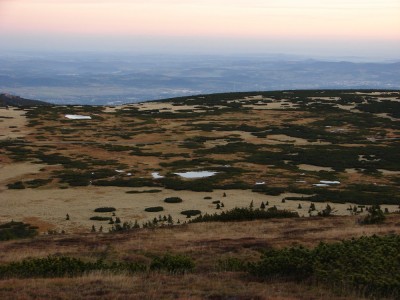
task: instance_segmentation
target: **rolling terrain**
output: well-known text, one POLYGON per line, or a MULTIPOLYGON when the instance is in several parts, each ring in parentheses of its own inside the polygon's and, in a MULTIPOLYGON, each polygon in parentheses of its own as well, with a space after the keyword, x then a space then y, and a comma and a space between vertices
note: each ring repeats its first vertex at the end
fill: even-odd
MULTIPOLYGON (((20 299, 33 297, 66 299, 73 293, 77 299, 93 299, 97 297, 151 299, 159 297, 162 289, 166 298, 217 299, 360 299, 373 296, 392 299, 398 296, 399 278, 383 278, 377 284, 379 271, 363 270, 365 277, 358 277, 357 267, 348 270, 348 278, 338 271, 335 277, 328 277, 321 269, 325 262, 313 262, 314 254, 301 252, 308 259, 305 268, 299 260, 293 270, 309 270, 302 280, 285 274, 267 273, 262 261, 265 250, 302 246, 318 253, 330 250, 318 245, 323 242, 334 246, 343 240, 356 239, 353 246, 379 244, 390 252, 399 234, 400 176, 400 92, 395 90, 304 90, 200 95, 116 106, 61 106, 27 102, 21 106, 0 107, 0 223, 19 222, 31 225, 37 236, 21 240, 0 242, 0 296, 5 299, 17 294, 20 299), (33 276, 20 273, 18 263, 43 264, 30 258, 69 257, 80 261, 68 261, 68 266, 79 265, 79 270, 46 276, 46 272, 33 276), (376 211, 386 215, 375 224, 364 225, 376 211), (388 235, 390 240, 373 240, 388 235)), ((371 253, 370 261, 388 267, 371 253)), ((345 269, 347 261, 337 269, 345 269)))

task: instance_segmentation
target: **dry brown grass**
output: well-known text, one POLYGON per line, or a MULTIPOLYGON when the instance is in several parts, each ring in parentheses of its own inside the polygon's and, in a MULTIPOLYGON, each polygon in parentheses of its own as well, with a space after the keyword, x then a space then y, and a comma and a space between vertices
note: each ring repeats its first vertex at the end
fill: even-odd
POLYGON ((243 274, 226 272, 218 273, 176 275, 157 273, 152 273, 132 276, 124 275, 117 275, 101 272, 96 272, 77 278, 33 279, 23 280, 13 279, 0 281, 0 299, 12 299, 16 300, 29 299, 83 299, 150 299, 236 299, 240 300, 261 299, 271 300, 318 299, 346 300, 351 299, 364 299, 354 295, 346 296, 335 295, 332 291, 315 286, 285 282, 275 281, 264 282, 251 280, 243 274))
POLYGON ((84 299, 278 299, 282 300, 297 299, 360 299, 351 291, 346 291, 345 296, 340 296, 336 291, 311 284, 298 283, 279 280, 261 281, 239 272, 225 272, 218 267, 219 260, 230 258, 237 258, 248 261, 258 260, 261 249, 282 247, 300 244, 310 247, 316 246, 320 241, 333 242, 356 237, 375 234, 380 235, 395 233, 400 234, 400 214, 389 215, 384 225, 359 226, 356 217, 306 218, 230 223, 200 223, 154 229, 141 229, 129 232, 110 234, 79 234, 48 236, 40 236, 32 239, 4 242, 0 243, 0 263, 16 261, 29 257, 45 257, 49 255, 64 255, 92 261, 102 258, 108 261, 132 261, 150 263, 149 255, 162 255, 167 252, 184 254, 193 258, 196 264, 195 272, 184 275, 176 275, 154 272, 138 273, 133 275, 96 272, 75 278, 33 279, 9 279, 0 281, 0 299, 84 299))
POLYGON ((0 262, 6 262, 28 257, 41 257, 53 254, 67 254, 90 258, 106 255, 113 259, 122 260, 140 256, 144 253, 152 253, 161 254, 169 251, 188 254, 207 265, 212 265, 220 258, 228 254, 237 257, 253 255, 257 257, 259 249, 271 247, 278 248, 299 244, 309 247, 316 246, 320 241, 333 242, 354 237, 388 234, 393 233, 400 234, 400 214, 389 215, 384 224, 380 225, 359 225, 356 216, 322 218, 274 219, 266 221, 236 222, 224 223, 220 222, 208 223, 199 223, 154 229, 141 229, 128 232, 111 234, 107 233, 56 235, 43 235, 30 240, 9 241, 0 243, 0 262))

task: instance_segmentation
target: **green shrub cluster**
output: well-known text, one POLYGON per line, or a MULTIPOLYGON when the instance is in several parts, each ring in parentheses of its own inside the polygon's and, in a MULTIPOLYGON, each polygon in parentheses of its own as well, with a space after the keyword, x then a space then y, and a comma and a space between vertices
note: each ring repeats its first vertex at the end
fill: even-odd
POLYGON ((164 210, 165 209, 161 206, 157 206, 155 207, 151 207, 145 208, 145 211, 148 212, 159 212, 164 210))
POLYGON ((167 271, 171 273, 184 273, 189 272, 193 270, 195 266, 194 261, 190 257, 183 255, 177 255, 167 254, 161 257, 155 257, 152 262, 150 266, 150 270, 162 270, 167 271))
POLYGON ((400 275, 398 271, 400 267, 399 253, 400 245, 400 235, 390 235, 381 237, 376 236, 359 238, 332 244, 321 243, 313 249, 308 249, 301 247, 294 247, 278 250, 270 249, 265 251, 260 261, 249 265, 249 270, 253 275, 270 278, 281 277, 299 281, 309 279, 330 285, 336 288, 341 287, 345 289, 350 288, 358 290, 368 296, 389 296, 397 299, 400 295, 400 275))
POLYGON ((378 224, 383 223, 386 218, 383 211, 381 209, 379 205, 375 205, 368 209, 368 213, 361 222, 363 224, 367 224, 365 225, 372 224, 378 224))
POLYGON ((181 203, 183 200, 179 197, 167 197, 169 198, 165 198, 164 201, 164 202, 169 203, 181 203))
POLYGON ((272 207, 266 210, 261 209, 243 208, 237 208, 237 207, 230 210, 224 211, 219 214, 207 214, 199 216, 191 220, 190 222, 210 222, 219 221, 223 222, 238 221, 244 221, 260 219, 281 218, 286 218, 299 217, 298 212, 293 212, 286 210, 279 210, 275 207, 272 207))
POLYGON ((90 217, 90 220, 99 221, 109 221, 113 218, 110 217, 98 216, 97 216, 90 217))
POLYGON ((44 277, 50 278, 53 277, 67 277, 78 276, 91 271, 100 270, 107 270, 117 272, 121 271, 134 273, 132 272, 147 271, 147 266, 142 264, 129 262, 121 263, 114 263, 108 264, 101 260, 94 262, 85 262, 79 259, 63 256, 49 256, 45 258, 31 258, 25 259, 19 262, 14 262, 0 266, 0 278, 10 278, 14 277, 21 278, 44 277))
POLYGON ((400 196, 398 195, 397 188, 392 186, 384 186, 362 185, 348 185, 346 190, 341 190, 319 189, 314 188, 310 189, 291 189, 291 192, 306 194, 313 194, 312 196, 306 197, 286 197, 285 200, 300 200, 316 202, 323 202, 344 203, 349 202, 361 205, 387 204, 400 205, 400 196))
POLYGON ((112 207, 100 207, 98 208, 97 208, 93 211, 95 212, 99 212, 103 213, 108 212, 115 212, 116 210, 116 208, 112 207))
POLYGON ((4 241, 8 240, 26 238, 32 237, 38 234, 37 227, 31 225, 26 223, 12 221, 7 223, 3 224, 0 225, 0 241, 4 241))
POLYGON ((193 216, 200 215, 201 213, 201 211, 199 210, 184 210, 186 211, 182 211, 181 214, 185 215, 188 219, 189 218, 193 216))
POLYGON ((37 188, 45 185, 51 182, 53 180, 49 179, 34 179, 29 181, 23 182, 30 188, 37 188))
POLYGON ((25 186, 23 182, 22 181, 18 181, 14 183, 7 184, 8 189, 25 189, 25 186))
POLYGON ((45 258, 30 258, 17 262, 13 262, 0 265, 0 279, 11 278, 37 278, 68 277, 79 276, 91 271, 99 270, 117 272, 127 272, 131 273, 140 272, 151 270, 162 271, 166 271, 172 273, 184 273, 192 271, 195 266, 193 259, 184 255, 165 254, 164 256, 154 256, 150 264, 148 265, 142 263, 132 262, 119 262, 107 263, 102 260, 98 260, 95 262, 86 262, 80 259, 63 256, 49 256, 45 258))

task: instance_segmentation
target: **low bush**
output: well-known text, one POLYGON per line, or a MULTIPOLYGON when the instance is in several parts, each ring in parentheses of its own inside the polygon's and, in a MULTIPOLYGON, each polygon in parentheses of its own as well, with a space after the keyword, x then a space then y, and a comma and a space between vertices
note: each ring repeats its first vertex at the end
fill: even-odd
POLYGON ((237 258, 229 257, 231 258, 219 259, 217 265, 217 269, 221 271, 238 272, 247 271, 248 269, 248 264, 247 262, 237 258))
POLYGON ((164 201, 164 202, 169 203, 181 203, 183 200, 179 197, 167 197, 169 198, 165 198, 164 201))
POLYGON ((272 207, 266 210, 247 208, 234 208, 230 210, 224 211, 218 215, 218 213, 212 214, 207 214, 199 216, 189 222, 209 222, 220 221, 224 222, 235 221, 243 221, 260 219, 281 218, 286 218, 299 217, 298 212, 293 212, 286 210, 279 210, 275 207, 272 207))
POLYGON ((40 277, 44 278, 59 277, 69 277, 81 275, 88 272, 96 270, 103 270, 127 272, 138 272, 147 270, 147 266, 139 263, 117 263, 107 264, 101 260, 94 262, 85 262, 79 259, 62 256, 59 257, 55 256, 49 256, 45 258, 31 258, 25 259, 19 262, 14 262, 3 265, 0 265, 0 278, 10 278, 14 277, 21 278, 31 278, 40 277))
POLYGON ((200 215, 201 213, 201 211, 199 210, 184 210, 186 211, 182 211, 181 214, 185 215, 188 219, 189 218, 193 216, 200 215))
POLYGON ((8 189, 25 189, 25 186, 23 182, 19 181, 18 182, 7 184, 8 189))
POLYGON ((167 254, 161 257, 155 257, 152 262, 150 266, 150 270, 163 270, 167 271, 171 273, 184 273, 189 272, 193 270, 195 266, 194 261, 190 257, 183 255, 177 255, 167 254))
POLYGON ((38 234, 37 227, 31 225, 26 223, 12 221, 7 223, 3 224, 0 225, 0 241, 10 240, 15 239, 27 238, 32 237, 38 234))
POLYGON ((98 216, 97 216, 90 217, 90 220, 99 221, 109 221, 113 218, 110 217, 98 216))
POLYGON ((95 212, 99 212, 103 213, 108 212, 113 212, 117 210, 113 207, 100 207, 98 208, 97 208, 93 211, 95 212))
POLYGON ((25 184, 28 185, 29 188, 37 188, 45 185, 51 182, 53 180, 49 179, 33 179, 35 180, 26 181, 25 184))
POLYGON ((155 207, 151 207, 145 208, 145 211, 148 212, 159 212, 164 210, 165 209, 161 206, 157 206, 155 207))
POLYGON ((392 299, 399 299, 400 293, 400 275, 398 271, 400 267, 400 260, 396 259, 400 245, 400 235, 390 235, 381 237, 376 236, 366 237, 330 244, 321 243, 313 249, 307 249, 299 246, 277 250, 266 249, 260 261, 249 265, 249 269, 252 274, 261 277, 273 278, 280 277, 299 281, 310 279, 314 282, 319 282, 332 286, 337 292, 340 287, 346 290, 350 287, 369 297, 377 298, 388 297, 392 299))
POLYGON ((361 222, 363 224, 367 224, 365 225, 372 224, 378 224, 383 223, 386 218, 384 213, 381 209, 379 205, 375 205, 368 209, 368 213, 361 222))

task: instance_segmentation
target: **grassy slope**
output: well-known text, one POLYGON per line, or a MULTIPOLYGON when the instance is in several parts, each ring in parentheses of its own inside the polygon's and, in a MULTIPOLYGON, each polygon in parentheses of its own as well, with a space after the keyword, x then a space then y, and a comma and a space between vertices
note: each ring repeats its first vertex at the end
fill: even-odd
POLYGON ((124 297, 154 299, 163 294, 162 298, 198 298, 227 299, 234 296, 242 299, 359 299, 350 291, 346 291, 346 296, 339 296, 338 292, 319 286, 276 279, 276 280, 261 281, 242 272, 226 272, 219 262, 228 258, 236 258, 254 261, 259 259, 261 249, 278 248, 300 244, 309 247, 316 246, 320 241, 333 242, 365 235, 399 233, 400 215, 391 215, 384 225, 359 226, 355 217, 308 218, 230 223, 204 223, 155 229, 143 229, 117 234, 92 234, 41 236, 31 240, 8 241, 0 244, 1 262, 18 261, 27 257, 43 257, 56 254, 69 256, 91 261, 101 258, 108 262, 148 261, 151 255, 161 255, 167 252, 184 254, 193 258, 196 264, 195 272, 184 275, 170 274, 154 272, 130 275, 95 272, 76 278, 44 279, 12 279, 0 281, 0 298, 5 299, 15 296, 19 299, 34 297, 49 297, 67 299, 72 295, 78 299, 89 299, 97 297, 117 298, 124 299, 124 297))

